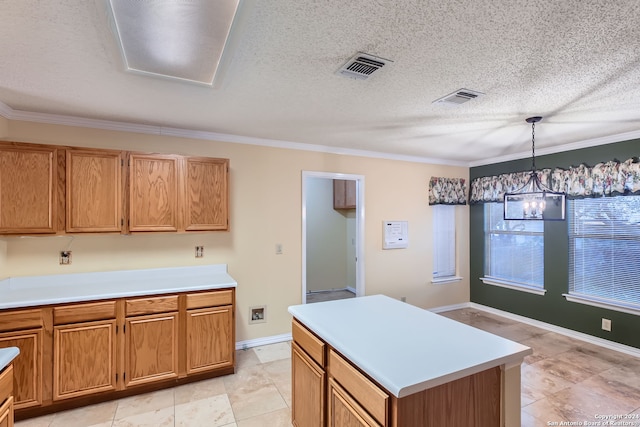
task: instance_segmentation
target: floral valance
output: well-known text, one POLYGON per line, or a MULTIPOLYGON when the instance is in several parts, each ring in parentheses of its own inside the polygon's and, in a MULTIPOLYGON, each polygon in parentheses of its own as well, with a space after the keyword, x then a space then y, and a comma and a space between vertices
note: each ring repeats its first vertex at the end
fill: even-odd
POLYGON ((466 205, 466 180, 462 178, 453 178, 431 177, 429 184, 429 205, 445 204, 450 205, 466 205))
MULTIPOLYGON (((612 161, 597 164, 591 168, 584 164, 566 169, 557 168, 552 171, 548 169, 538 171, 538 175, 542 183, 556 192, 565 192, 569 198, 597 197, 619 195, 640 194, 640 163, 638 158, 631 158, 624 162, 612 161)), ((527 171, 473 179, 471 185, 470 204, 490 202, 502 202, 505 193, 512 192, 525 184, 529 177, 531 172, 527 171)))

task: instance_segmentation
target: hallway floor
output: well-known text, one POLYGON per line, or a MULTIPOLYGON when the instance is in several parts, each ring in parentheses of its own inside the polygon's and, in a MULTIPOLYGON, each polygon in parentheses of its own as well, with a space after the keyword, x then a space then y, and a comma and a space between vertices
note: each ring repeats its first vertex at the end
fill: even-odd
MULTIPOLYGON (((604 422, 601 416, 637 417, 617 419, 631 423, 625 425, 640 426, 640 358, 628 355, 505 318, 474 309, 461 309, 440 314, 445 316, 532 347, 535 352, 526 358, 522 368, 522 427, 531 427, 557 425, 561 422, 604 422)), ((235 374, 123 399, 17 422, 15 427, 87 427, 158 426, 257 427, 290 427, 291 394, 290 359, 291 347, 289 341, 237 352, 237 369, 235 374)))

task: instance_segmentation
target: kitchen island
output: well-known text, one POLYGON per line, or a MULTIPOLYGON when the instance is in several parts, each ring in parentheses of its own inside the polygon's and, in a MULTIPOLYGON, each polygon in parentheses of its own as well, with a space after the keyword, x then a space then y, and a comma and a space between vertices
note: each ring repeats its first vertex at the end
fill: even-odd
POLYGON ((502 426, 513 427, 520 426, 520 366, 525 356, 532 353, 531 348, 382 295, 294 306, 288 309, 293 316, 292 373, 293 400, 292 417, 296 427, 321 426, 380 426, 387 427, 472 426, 481 427, 502 426))

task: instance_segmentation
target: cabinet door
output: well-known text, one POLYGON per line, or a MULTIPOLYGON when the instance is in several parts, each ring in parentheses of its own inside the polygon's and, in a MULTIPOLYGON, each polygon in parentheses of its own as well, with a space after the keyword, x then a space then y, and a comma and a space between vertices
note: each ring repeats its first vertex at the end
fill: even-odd
POLYGON ((56 194, 57 166, 56 148, 37 147, 7 146, 2 145, 0 149, 0 233, 5 234, 32 233, 56 233, 57 198, 56 194))
POLYGON ((233 313, 232 306, 222 306, 224 307, 207 308, 187 311, 187 347, 186 351, 187 365, 187 373, 191 374, 234 365, 235 347, 233 328, 233 313))
POLYGON ((328 406, 328 426, 333 427, 383 427, 378 423, 334 380, 330 377, 329 381, 328 406))
POLYGON ((18 347, 21 353, 13 360, 14 374, 13 382, 14 402, 15 409, 19 409, 28 407, 41 405, 42 401, 42 329, 34 329, 4 333, 0 334, 0 348, 13 347, 18 347))
POLYGON ((107 320, 103 321, 79 323, 54 327, 54 363, 53 400, 59 400, 87 395, 100 392, 115 390, 116 384, 116 320, 107 320))
POLYGON ((325 372, 316 363, 312 361, 300 347, 294 342, 292 345, 292 424, 297 427, 320 427, 324 426, 325 388, 325 372))
POLYGON ((178 377, 178 313, 169 313, 126 318, 125 339, 125 386, 128 387, 178 377))
POLYGON ((131 154, 129 158, 129 231, 177 231, 179 223, 178 213, 179 181, 180 164, 178 156, 166 155, 153 155, 131 154))
POLYGON ((185 230, 190 231, 219 230, 228 230, 228 159, 200 158, 187 157, 185 161, 185 230))
POLYGON ((103 150, 68 150, 66 157, 66 232, 117 232, 122 230, 122 202, 121 195, 122 181, 121 177, 122 163, 122 153, 103 150))
POLYGON ((356 180, 333 180, 334 190, 334 209, 356 209, 356 180))
POLYGON ((14 408, 13 404, 14 400, 11 395, 0 407, 0 427, 14 427, 14 408))

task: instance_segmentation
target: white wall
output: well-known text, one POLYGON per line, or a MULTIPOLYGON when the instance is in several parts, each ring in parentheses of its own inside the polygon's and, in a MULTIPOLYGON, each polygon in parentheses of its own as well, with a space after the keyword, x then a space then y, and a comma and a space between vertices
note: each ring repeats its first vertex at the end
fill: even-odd
POLYGON ((468 178, 468 168, 329 154, 231 143, 14 121, 9 121, 5 140, 229 158, 230 162, 230 231, 192 234, 154 233, 143 235, 87 235, 20 238, 10 237, 0 238, 0 276, 18 276, 227 263, 232 276, 238 281, 237 298, 237 340, 241 341, 291 332, 287 307, 301 302, 302 228, 301 214, 302 170, 365 175, 365 290, 366 294, 383 293, 396 298, 407 297, 407 302, 427 308, 469 301, 468 261, 469 241, 467 206, 458 208, 460 231, 459 253, 463 259, 461 274, 466 280, 446 286, 430 285, 432 256, 431 215, 428 203, 427 186, 431 176, 468 178), (382 251, 382 220, 409 220, 410 246, 407 250, 382 251), (267 323, 248 325, 249 306, 267 305, 267 323), (58 251, 67 248, 73 250, 73 263, 67 267, 58 265, 58 251), (204 245, 205 257, 195 259, 194 245, 204 245), (276 243, 283 245, 283 255, 275 255, 276 243))
POLYGON ((307 292, 335 289, 340 289, 350 286, 355 287, 355 279, 349 285, 349 269, 356 270, 348 262, 348 248, 346 244, 348 240, 348 220, 345 212, 333 209, 333 179, 308 177, 305 188, 307 196, 306 205, 307 254, 306 275, 307 292))

